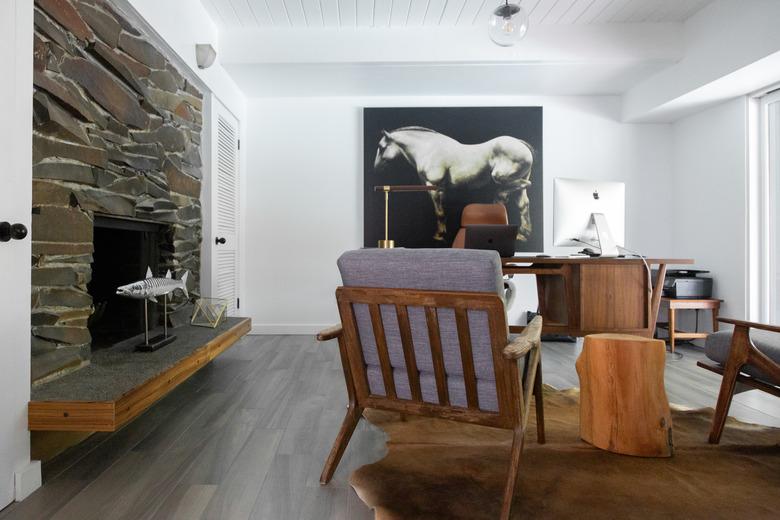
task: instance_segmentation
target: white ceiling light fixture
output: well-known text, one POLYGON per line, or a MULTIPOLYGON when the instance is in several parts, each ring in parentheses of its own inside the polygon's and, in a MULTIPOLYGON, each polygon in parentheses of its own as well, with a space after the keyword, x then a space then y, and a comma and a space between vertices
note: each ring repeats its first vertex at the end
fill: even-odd
POLYGON ((205 69, 210 67, 214 63, 217 54, 216 51, 211 44, 196 44, 196 60, 197 64, 200 69, 205 69))
POLYGON ((505 3, 497 7, 490 16, 488 27, 489 36, 494 43, 500 46, 508 47, 513 45, 524 37, 528 29, 529 21, 528 15, 524 9, 518 4, 510 3, 506 0, 505 3))

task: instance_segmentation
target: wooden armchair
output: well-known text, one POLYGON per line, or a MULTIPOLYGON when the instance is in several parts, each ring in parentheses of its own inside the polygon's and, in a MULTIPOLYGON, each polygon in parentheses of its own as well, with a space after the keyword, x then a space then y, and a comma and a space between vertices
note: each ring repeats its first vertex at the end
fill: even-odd
POLYGON ((537 438, 544 443, 544 427, 541 374, 541 317, 537 317, 514 341, 509 341, 504 303, 501 298, 501 269, 499 256, 493 251, 417 250, 364 250, 345 253, 338 261, 345 285, 335 291, 342 325, 322 331, 317 337, 322 341, 337 339, 344 373, 349 402, 347 413, 319 480, 324 485, 330 481, 364 409, 371 408, 472 423, 514 430, 514 435, 500 518, 508 518, 517 481, 532 393, 536 401, 537 438), (441 290, 450 284, 454 291, 441 290))
POLYGON ((709 442, 713 444, 719 443, 735 390, 737 382, 769 393, 780 397, 780 327, 733 319, 719 318, 719 322, 734 325, 733 331, 722 331, 711 334, 706 341, 704 354, 715 363, 698 362, 699 366, 723 376, 710 435, 709 442), (751 329, 757 330, 751 334, 751 329))

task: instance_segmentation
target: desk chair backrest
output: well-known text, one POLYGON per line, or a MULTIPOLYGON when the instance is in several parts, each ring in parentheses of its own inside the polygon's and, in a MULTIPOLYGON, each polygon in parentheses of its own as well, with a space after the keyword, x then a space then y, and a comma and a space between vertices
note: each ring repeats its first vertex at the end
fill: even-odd
POLYGON ((465 206, 461 216, 461 227, 457 233, 452 245, 453 248, 465 248, 465 240, 466 226, 471 225, 506 225, 509 223, 506 208, 503 204, 499 203, 490 204, 474 203, 465 206))
POLYGON ((508 427, 516 420, 519 386, 516 364, 506 362, 502 355, 508 336, 505 310, 501 295, 503 285, 500 259, 494 251, 454 249, 365 249, 343 253, 338 263, 344 285, 336 291, 348 358, 358 402, 363 406, 453 418, 477 423, 508 427))

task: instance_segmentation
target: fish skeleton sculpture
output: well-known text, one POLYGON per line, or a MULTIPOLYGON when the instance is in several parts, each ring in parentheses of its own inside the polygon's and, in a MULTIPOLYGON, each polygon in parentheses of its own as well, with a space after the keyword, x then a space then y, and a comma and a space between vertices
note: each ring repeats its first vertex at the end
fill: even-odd
POLYGON ((156 297, 165 295, 179 289, 184 293, 185 297, 189 298, 186 286, 188 275, 187 270, 179 281, 172 278, 170 269, 167 272, 165 278, 155 277, 148 266, 146 275, 146 279, 134 282, 117 288, 116 294, 127 297, 138 299, 147 299, 156 303, 156 297))

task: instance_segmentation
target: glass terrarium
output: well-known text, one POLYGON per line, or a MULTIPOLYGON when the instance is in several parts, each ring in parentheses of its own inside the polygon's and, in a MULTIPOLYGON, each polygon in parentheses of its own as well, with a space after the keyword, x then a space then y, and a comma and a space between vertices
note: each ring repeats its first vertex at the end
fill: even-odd
POLYGON ((192 325, 214 328, 224 321, 227 314, 228 300, 217 298, 200 298, 196 301, 193 314, 191 320, 192 325))

